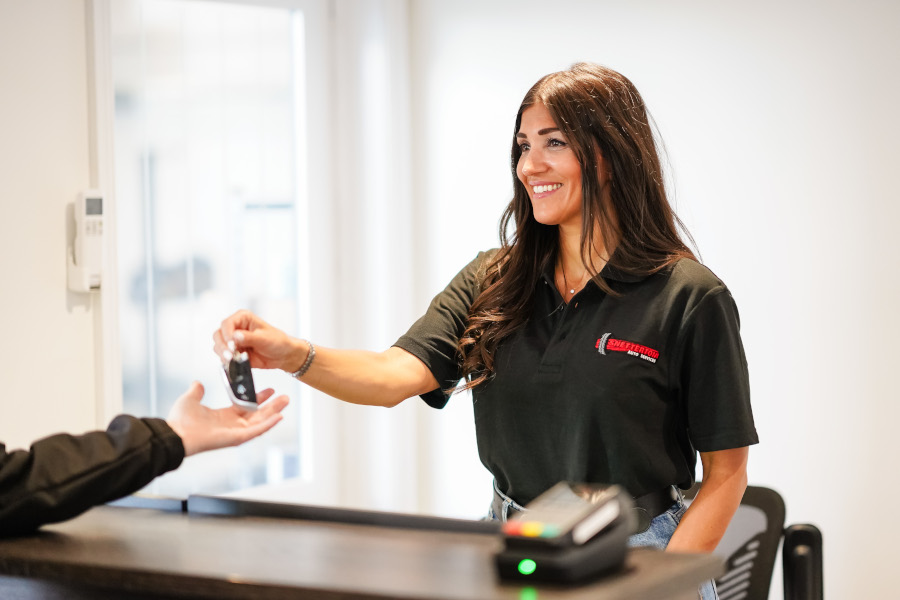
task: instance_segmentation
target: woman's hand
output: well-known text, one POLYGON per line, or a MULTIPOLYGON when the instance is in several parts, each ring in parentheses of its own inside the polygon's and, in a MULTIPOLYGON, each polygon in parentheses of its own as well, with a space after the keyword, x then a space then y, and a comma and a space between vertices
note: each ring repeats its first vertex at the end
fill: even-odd
POLYGON ((270 429, 282 419, 281 411, 290 403, 288 397, 283 395, 273 398, 274 391, 270 389, 263 390, 256 395, 261 407, 255 411, 246 411, 234 406, 218 409, 211 409, 201 404, 205 388, 195 380, 187 392, 177 399, 166 420, 169 425, 182 439, 186 456, 209 450, 239 445, 262 434, 270 429))
POLYGON ((224 320, 213 336, 214 350, 220 357, 223 363, 230 361, 234 349, 245 351, 249 354, 251 368, 282 369, 291 373, 301 366, 309 347, 303 342, 270 325, 248 310, 240 310, 224 320), (228 342, 234 342, 231 347, 228 342))

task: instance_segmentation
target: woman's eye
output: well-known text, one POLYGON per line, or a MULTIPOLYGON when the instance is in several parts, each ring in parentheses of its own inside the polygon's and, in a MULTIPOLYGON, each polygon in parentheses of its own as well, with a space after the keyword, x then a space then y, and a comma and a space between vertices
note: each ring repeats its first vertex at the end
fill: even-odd
POLYGON ((520 152, 524 153, 525 152, 530 149, 530 145, 526 142, 522 142, 524 143, 520 143, 518 147, 520 152))
POLYGON ((567 145, 564 141, 556 138, 549 138, 547 144, 548 146, 555 147, 563 147, 567 145))

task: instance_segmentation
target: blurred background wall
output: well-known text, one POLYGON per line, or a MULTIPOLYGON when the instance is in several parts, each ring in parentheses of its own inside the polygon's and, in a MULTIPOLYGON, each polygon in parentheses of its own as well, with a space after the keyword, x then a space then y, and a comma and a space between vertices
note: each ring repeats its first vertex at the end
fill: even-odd
POLYGON ((90 186, 88 134, 85 8, 83 2, 59 1, 26 3, 4 0, 0 1, 0 180, 5 188, 0 197, 0 261, 4 274, 0 299, 6 343, 0 344, 0 362, 6 383, 2 399, 2 438, 9 448, 18 447, 38 437, 61 430, 80 431, 94 426, 96 419, 94 346, 97 298, 69 292, 66 286, 66 249, 73 236, 66 207, 79 191, 90 186))

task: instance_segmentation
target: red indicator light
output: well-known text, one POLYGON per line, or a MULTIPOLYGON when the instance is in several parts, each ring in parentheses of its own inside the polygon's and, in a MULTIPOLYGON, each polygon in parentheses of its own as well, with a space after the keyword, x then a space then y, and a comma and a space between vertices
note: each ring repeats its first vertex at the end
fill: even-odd
POLYGON ((503 526, 502 531, 507 535, 517 536, 521 534, 522 527, 522 523, 519 521, 507 521, 503 526))

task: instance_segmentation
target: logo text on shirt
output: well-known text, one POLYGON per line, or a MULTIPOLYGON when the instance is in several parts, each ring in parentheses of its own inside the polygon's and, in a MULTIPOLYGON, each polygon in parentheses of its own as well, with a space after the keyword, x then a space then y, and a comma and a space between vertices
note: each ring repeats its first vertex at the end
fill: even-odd
POLYGON ((623 340, 616 339, 611 337, 612 333, 605 333, 602 337, 598 339, 595 345, 600 354, 606 355, 607 351, 625 352, 629 355, 635 356, 652 363, 656 362, 659 356, 658 351, 643 345, 623 340))

